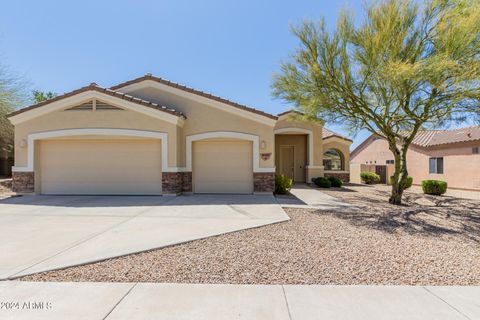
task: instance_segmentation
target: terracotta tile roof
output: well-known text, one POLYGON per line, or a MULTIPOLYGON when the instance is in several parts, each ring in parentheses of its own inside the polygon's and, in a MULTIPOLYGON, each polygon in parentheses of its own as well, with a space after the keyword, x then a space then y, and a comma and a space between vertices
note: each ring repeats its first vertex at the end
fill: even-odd
POLYGON ((428 144, 437 131, 433 130, 429 130, 431 131, 426 130, 424 131, 419 131, 413 140, 412 143, 419 146, 428 146, 428 144))
POLYGON ((151 80, 162 84, 194 94, 217 101, 223 103, 227 104, 236 108, 244 110, 273 119, 278 119, 278 117, 268 113, 240 104, 218 96, 189 87, 154 76, 150 74, 143 75, 144 76, 131 80, 121 83, 111 87, 110 89, 115 90, 119 89, 126 86, 148 80, 151 80))
POLYGON ((480 140, 480 126, 470 126, 470 127, 448 130, 430 130, 420 131, 411 143, 423 147, 428 147, 447 144, 464 142, 475 141, 480 140))
POLYGON ((128 101, 133 102, 145 106, 180 117, 187 118, 183 113, 167 107, 148 101, 126 94, 106 88, 102 88, 95 83, 92 83, 89 85, 81 88, 58 96, 24 108, 20 109, 9 114, 8 117, 11 117, 16 115, 51 103, 57 101, 76 95, 83 92, 90 91, 95 91, 109 95, 115 97, 128 101))
POLYGON ((322 139, 324 139, 332 137, 337 137, 345 140, 352 141, 354 141, 350 139, 334 132, 324 127, 322 127, 322 139))
MULTIPOLYGON (((470 127, 448 130, 427 130, 419 131, 416 136, 412 142, 412 144, 421 147, 425 148, 442 145, 465 142, 476 141, 480 141, 480 126, 470 126, 470 127)), ((372 134, 351 152, 351 157, 353 158, 361 150, 371 141, 376 137, 379 137, 374 134, 372 134)))
POLYGON ((280 117, 287 114, 291 113, 295 113, 298 114, 303 115, 304 113, 291 109, 292 110, 288 110, 281 113, 277 114, 278 117, 280 117))

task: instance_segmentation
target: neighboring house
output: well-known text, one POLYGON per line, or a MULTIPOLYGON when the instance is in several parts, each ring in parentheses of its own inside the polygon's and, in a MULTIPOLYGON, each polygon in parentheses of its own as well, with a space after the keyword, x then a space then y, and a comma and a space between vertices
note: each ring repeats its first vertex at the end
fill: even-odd
MULTIPOLYGON (((409 175, 413 177, 414 184, 420 184, 422 180, 430 179, 445 180, 450 188, 473 190, 480 190, 480 126, 473 126, 464 128, 451 130, 440 130, 420 131, 415 138, 407 154, 407 163, 409 175)), ((388 165, 393 168, 394 159, 386 140, 375 135, 372 135, 352 151, 350 159, 351 164, 372 165, 388 165)))
POLYGON ((337 175, 348 180, 348 149, 351 141, 323 128, 320 124, 294 121, 288 112, 276 116, 147 74, 148 75, 106 89, 94 84, 17 111, 8 116, 15 127, 15 165, 13 169, 14 191, 47 194, 178 194, 184 192, 207 193, 271 193, 274 189, 274 173, 284 173, 298 182, 309 182, 314 176, 337 175), (328 167, 324 171, 324 161, 328 167))

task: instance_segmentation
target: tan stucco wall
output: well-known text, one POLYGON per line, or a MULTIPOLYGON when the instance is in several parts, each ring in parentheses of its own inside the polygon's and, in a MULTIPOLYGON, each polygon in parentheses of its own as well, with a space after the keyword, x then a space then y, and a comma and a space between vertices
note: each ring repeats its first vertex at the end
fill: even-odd
POLYGON ((305 129, 309 130, 313 132, 313 164, 309 163, 307 165, 314 166, 323 166, 323 155, 322 132, 322 125, 317 123, 312 123, 300 121, 296 121, 287 115, 287 116, 280 117, 275 126, 275 130, 279 129, 290 128, 298 128, 305 129))
POLYGON ((305 182, 306 175, 307 153, 307 135, 295 135, 291 134, 287 135, 282 135, 280 134, 275 136, 275 154, 277 155, 275 160, 276 172, 279 173, 280 171, 280 161, 279 157, 280 153, 280 146, 294 146, 294 181, 299 182, 305 182))
POLYGON ((361 164, 354 163, 350 163, 349 169, 350 171, 350 182, 353 183, 361 183, 361 179, 360 175, 361 171, 361 164))
MULTIPOLYGON (((449 187, 456 188, 480 190, 480 155, 472 154, 472 148, 475 146, 480 146, 479 142, 464 143, 459 146, 454 147, 446 145, 441 147, 431 148, 421 148, 412 146, 407 154, 407 163, 409 175, 413 177, 413 184, 421 184, 421 180, 434 179, 446 181, 449 187), (429 174, 429 157, 444 157, 444 174, 429 174)), ((369 144, 352 158, 352 163, 373 163, 384 165, 386 160, 394 159, 388 147, 387 142, 383 139, 378 139, 369 144)))
MULTIPOLYGON (((272 153, 272 156, 266 161, 260 160, 260 167, 270 168, 274 166, 274 134, 271 126, 219 109, 198 101, 194 97, 188 98, 171 93, 148 87, 136 90, 130 90, 126 88, 125 92, 160 104, 165 106, 174 108, 185 113, 187 118, 183 127, 179 132, 179 146, 181 146, 181 150, 185 150, 185 142, 187 136, 202 133, 218 131, 230 131, 257 135, 260 142, 265 141, 266 145, 266 149, 261 149, 259 153, 272 153)), ((185 151, 179 154, 179 166, 185 166, 185 151)), ((258 116, 254 114, 246 113, 250 116, 258 116)), ((225 106, 225 108, 234 108, 229 106, 225 106)))
POLYGON ((15 128, 15 166, 27 166, 28 147, 21 147, 21 140, 27 141, 28 135, 34 133, 45 131, 79 128, 115 128, 145 130, 164 132, 168 133, 169 161, 169 166, 176 166, 177 158, 177 129, 175 125, 170 123, 141 114, 137 112, 125 110, 119 111, 91 111, 87 110, 83 111, 55 111, 16 125, 15 128))

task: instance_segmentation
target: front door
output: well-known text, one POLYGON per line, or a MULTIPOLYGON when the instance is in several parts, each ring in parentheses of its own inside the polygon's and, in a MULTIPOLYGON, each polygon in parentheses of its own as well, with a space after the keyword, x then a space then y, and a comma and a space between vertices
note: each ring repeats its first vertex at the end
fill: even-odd
POLYGON ((293 180, 294 176, 294 146, 280 146, 280 173, 293 180))

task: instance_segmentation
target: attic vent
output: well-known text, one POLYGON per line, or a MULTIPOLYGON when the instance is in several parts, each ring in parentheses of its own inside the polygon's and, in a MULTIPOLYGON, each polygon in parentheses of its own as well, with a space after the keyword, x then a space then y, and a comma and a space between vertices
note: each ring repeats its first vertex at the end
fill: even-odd
POLYGON ((99 110, 124 110, 117 107, 104 103, 100 101, 97 101, 96 104, 96 109, 99 110))
POLYGON ((93 110, 93 103, 91 102, 87 102, 89 103, 86 103, 76 106, 66 109, 66 111, 76 111, 91 110, 89 111, 93 110))
MULTIPOLYGON (((80 105, 76 106, 66 109, 66 111, 93 111, 94 107, 93 101, 89 101, 91 102, 84 103, 80 105)), ((95 104, 95 110, 124 110, 122 109, 97 100, 95 104)))

